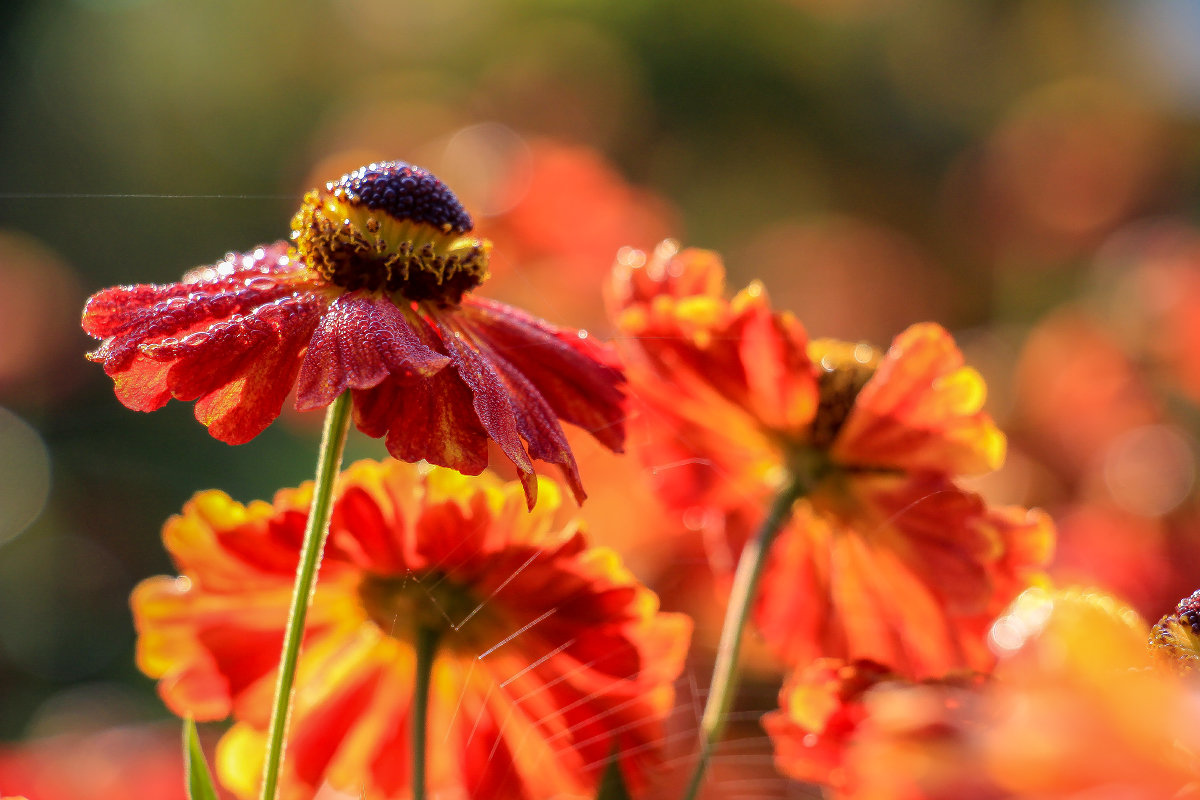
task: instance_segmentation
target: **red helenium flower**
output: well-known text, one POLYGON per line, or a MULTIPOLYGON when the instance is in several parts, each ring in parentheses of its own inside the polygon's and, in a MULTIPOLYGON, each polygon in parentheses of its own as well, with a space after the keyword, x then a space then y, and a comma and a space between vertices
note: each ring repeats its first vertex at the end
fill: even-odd
POLYGON ((104 342, 88 358, 103 363, 120 401, 132 410, 151 411, 173 398, 196 402, 195 415, 220 440, 234 444, 250 441, 276 417, 293 387, 300 411, 328 406, 342 391, 353 390, 355 424, 369 436, 384 437, 390 454, 405 461, 424 460, 475 475, 487 466, 487 441, 494 440, 517 468, 532 507, 537 486, 531 459, 559 464, 577 499, 584 497, 576 465, 559 420, 584 427, 608 448, 620 451, 623 442, 622 375, 608 351, 579 331, 557 328, 516 309, 468 294, 486 278, 491 243, 472 235, 472 221, 450 190, 429 172, 397 161, 366 166, 307 194, 293 222, 292 245, 280 241, 190 272, 179 284, 117 286, 92 295, 83 311, 83 329, 104 342))
MULTIPOLYGON (((418 627, 439 631, 428 709, 430 796, 476 798, 591 797, 609 756, 615 754, 630 786, 645 786, 647 768, 658 760, 675 680, 682 668, 691 624, 685 616, 658 612, 656 596, 637 582, 609 549, 589 547, 578 526, 554 527, 558 501, 554 484, 543 482, 538 508, 526 514, 519 484, 435 469, 427 473, 395 461, 355 463, 339 478, 327 551, 306 626, 283 780, 284 798, 309 798, 323 783, 365 799, 407 797, 411 765, 409 708, 413 693, 414 639, 418 627)), ((218 748, 217 771, 225 785, 240 796, 253 797, 259 778, 279 648, 312 485, 278 493, 273 503, 240 505, 216 490, 199 494, 165 525, 164 538, 182 576, 149 578, 135 590, 132 603, 139 635, 138 661, 174 712, 204 720, 233 715, 236 721, 218 748)))
POLYGON ((716 510, 735 537, 749 535, 788 473, 801 479, 806 491, 770 555, 755 616, 768 642, 792 665, 822 656, 873 660, 903 674, 926 678, 958 668, 986 669, 992 658, 983 641, 989 621, 1019 592, 1048 557, 1052 535, 1047 516, 1018 509, 990 510, 979 497, 956 486, 954 477, 993 470, 1003 459, 1004 439, 982 407, 985 391, 980 375, 966 365, 947 331, 932 323, 911 326, 883 353, 868 345, 809 339, 792 315, 772 311, 761 286, 753 284, 729 301, 723 298, 724 269, 716 254, 666 245, 650 258, 617 265, 610 298, 623 335, 632 391, 639 402, 644 459, 655 468, 660 496, 678 511, 716 510))

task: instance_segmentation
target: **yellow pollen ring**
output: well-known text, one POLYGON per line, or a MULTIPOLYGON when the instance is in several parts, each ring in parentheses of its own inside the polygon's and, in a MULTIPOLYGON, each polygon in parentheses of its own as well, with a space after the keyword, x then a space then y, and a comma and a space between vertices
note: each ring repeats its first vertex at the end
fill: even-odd
POLYGON ((371 209, 340 196, 341 190, 335 193, 313 190, 305 195, 303 205, 292 221, 292 238, 302 262, 327 281, 347 289, 381 290, 399 293, 411 301, 433 300, 450 306, 459 303, 463 293, 476 287, 487 279, 491 242, 472 235, 456 233, 448 224, 440 229, 432 225, 394 217, 385 210, 371 209))

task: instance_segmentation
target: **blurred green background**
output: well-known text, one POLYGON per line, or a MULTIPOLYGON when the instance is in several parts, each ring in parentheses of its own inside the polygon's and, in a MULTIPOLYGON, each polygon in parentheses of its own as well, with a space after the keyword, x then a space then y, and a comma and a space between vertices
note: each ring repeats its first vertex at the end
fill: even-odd
MULTIPOLYGON (((724 253, 734 287, 761 277, 779 306, 793 309, 812 333, 885 343, 910 322, 933 318, 959 332, 969 356, 989 378, 992 410, 1013 433, 1011 466, 979 487, 1002 502, 1038 503, 1105 533, 1101 564, 1090 534, 1064 535, 1061 570, 1131 591, 1147 614, 1196 584, 1195 429, 1200 333, 1186 321, 1200 314, 1196 219, 1200 197, 1200 3, 1181 0, 743 0, 739 2, 302 0, 284 5, 250 0, 25 0, 0 9, 0 698, 0 741, 13 741, 76 726, 164 717, 150 683, 135 672, 127 593, 140 578, 171 569, 157 539, 162 521, 198 489, 217 487, 248 501, 311 476, 317 422, 291 414, 252 443, 233 449, 210 438, 182 403, 145 416, 119 406, 77 323, 85 296, 110 284, 175 280, 187 269, 283 236, 303 190, 372 159, 405 159, 430 168, 457 190, 498 249, 492 295, 522 303, 556 322, 606 331, 597 288, 620 246, 650 247, 663 235, 724 253)), ((380 443, 353 436, 349 457, 384 454, 380 443)))

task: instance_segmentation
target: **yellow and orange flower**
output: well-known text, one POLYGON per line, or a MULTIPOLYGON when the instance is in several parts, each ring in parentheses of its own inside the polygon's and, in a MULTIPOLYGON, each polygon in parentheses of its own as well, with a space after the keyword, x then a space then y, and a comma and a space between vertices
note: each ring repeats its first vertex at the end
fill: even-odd
POLYGON ((794 676, 781 695, 782 709, 763 720, 775 741, 777 766, 789 776, 831 784, 836 800, 1085 800, 1098 797, 1126 800, 1156 800, 1179 797, 1200 778, 1200 714, 1195 687, 1169 669, 1154 668, 1145 643, 1146 623, 1111 597, 1093 592, 1028 590, 996 624, 991 639, 1002 658, 993 675, 987 681, 932 681, 918 684, 862 671, 859 665, 834 665, 823 668, 833 678, 824 684, 813 667, 794 676))
MULTIPOLYGON (((819 659, 790 674, 780 692, 780 710, 765 714, 761 722, 774 743, 777 765, 784 774, 802 781, 826 785, 853 797, 853 788, 862 780, 856 772, 863 767, 853 761, 852 748, 863 735, 863 729, 877 723, 871 705, 878 693, 903 688, 914 689, 914 697, 925 690, 940 700, 932 710, 914 706, 907 722, 913 732, 922 731, 927 741, 933 741, 940 733, 937 723, 946 708, 954 706, 958 698, 979 690, 985 678, 977 673, 962 673, 942 679, 932 679, 919 683, 908 682, 882 666, 869 661, 844 662, 838 659, 819 659)), ((961 797, 976 797, 968 792, 961 797)))
POLYGON ((809 339, 792 315, 772 311, 761 285, 753 284, 728 301, 723 297, 724 269, 716 254, 664 244, 650 259, 638 256, 617 265, 610 293, 616 321, 628 339, 625 349, 631 389, 639 401, 642 457, 654 467, 660 495, 677 510, 715 509, 722 513, 728 530, 747 535, 790 474, 806 489, 771 554, 755 614, 767 641, 790 663, 800 664, 822 656, 872 660, 911 677, 938 676, 955 669, 986 669, 992 660, 983 640, 990 620, 1021 591, 1049 556, 1053 532, 1047 516, 1021 509, 992 509, 953 482, 956 476, 979 474, 998 467, 1004 457, 1004 438, 982 408, 986 390, 978 373, 966 366, 949 333, 933 323, 915 325, 899 335, 885 354, 868 345, 809 339))
MULTIPOLYGON (((658 753, 691 626, 683 615, 660 613, 655 595, 636 581, 610 549, 590 548, 578 526, 553 527, 559 497, 554 483, 542 482, 542 503, 526 514, 520 485, 485 475, 472 479, 440 468, 426 472, 402 463, 357 462, 339 478, 326 555, 308 619, 297 675, 297 691, 282 782, 286 799, 308 797, 325 784, 367 800, 407 796, 410 779, 409 707, 413 692, 414 638, 419 627, 439 631, 430 695, 428 781, 434 796, 495 799, 590 796, 612 753, 630 786, 641 787, 658 753)), ((172 711, 204 720, 233 716, 236 721, 218 747, 217 770, 222 782, 239 796, 253 797, 260 772, 276 665, 312 485, 278 493, 273 503, 238 504, 216 490, 199 494, 164 528, 164 539, 182 575, 148 579, 135 590, 132 603, 139 633, 138 660, 172 711)))
POLYGON ((393 457, 412 462, 423 460, 475 475, 488 465, 487 441, 495 441, 519 471, 531 507, 537 494, 532 460, 558 464, 578 501, 585 497, 575 461, 559 420, 583 427, 605 446, 618 452, 623 446, 622 374, 608 350, 579 331, 557 328, 514 308, 471 295, 487 277, 491 243, 472 234, 472 220, 450 189, 428 171, 399 161, 367 165, 308 193, 292 222, 294 247, 281 241, 191 272, 178 284, 115 286, 92 295, 82 315, 85 332, 104 341, 88 358, 103 363, 121 403, 134 410, 155 411, 173 398, 196 402, 195 415, 217 439, 236 445, 252 439, 276 418, 293 388, 299 411, 326 407, 344 391, 353 391, 355 424, 368 435, 384 438, 393 457))

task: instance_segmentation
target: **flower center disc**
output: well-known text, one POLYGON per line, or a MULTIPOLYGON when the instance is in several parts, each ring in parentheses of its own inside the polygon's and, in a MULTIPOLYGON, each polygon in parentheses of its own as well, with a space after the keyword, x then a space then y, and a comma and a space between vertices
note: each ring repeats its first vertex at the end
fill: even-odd
POLYGON ((409 638, 414 637, 418 628, 435 631, 446 646, 462 643, 458 637, 445 638, 445 634, 460 631, 467 622, 479 619, 479 605, 469 592, 439 574, 397 577, 371 576, 364 578, 358 587, 358 597, 366 614, 380 629, 397 638, 409 638))
POLYGON ((327 281, 345 289, 396 292, 411 301, 434 301, 446 306, 458 305, 463 294, 486 280, 490 243, 471 234, 473 222, 452 191, 427 170, 400 162, 383 162, 365 166, 305 195, 302 207, 292 220, 292 238, 303 262, 327 281))
POLYGON ((810 358, 821 368, 818 377, 818 408, 812 424, 811 445, 819 449, 828 449, 848 417, 858 395, 873 375, 882 356, 878 350, 866 344, 855 344, 831 340, 814 340, 809 347, 810 358))

